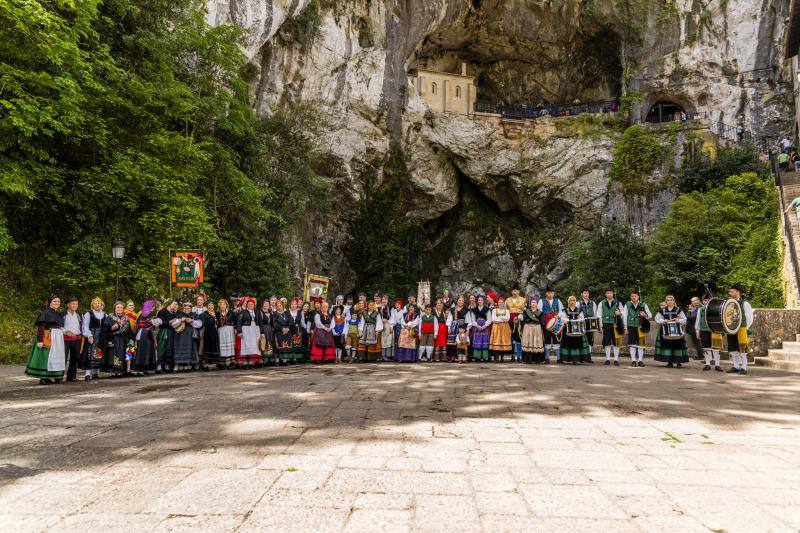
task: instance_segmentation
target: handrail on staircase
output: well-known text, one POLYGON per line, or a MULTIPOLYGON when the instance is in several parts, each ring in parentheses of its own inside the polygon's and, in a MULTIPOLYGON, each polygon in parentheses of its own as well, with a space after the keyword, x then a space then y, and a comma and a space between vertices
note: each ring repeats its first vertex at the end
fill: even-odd
POLYGON ((792 231, 793 220, 786 214, 786 200, 783 187, 782 172, 779 167, 775 153, 770 151, 769 156, 771 169, 779 190, 780 200, 780 209, 783 222, 784 232, 787 239, 791 259, 794 270, 794 275, 796 287, 800 290, 800 263, 798 263, 798 258, 792 231))

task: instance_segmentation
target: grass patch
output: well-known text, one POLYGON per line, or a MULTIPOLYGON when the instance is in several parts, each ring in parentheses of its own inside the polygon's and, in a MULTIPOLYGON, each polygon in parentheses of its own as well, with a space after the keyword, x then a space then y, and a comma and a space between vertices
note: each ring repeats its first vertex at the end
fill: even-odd
POLYGON ((0 365, 26 364, 31 347, 31 342, 35 333, 33 325, 37 311, 30 301, 22 298, 14 291, 0 284, 0 324, 0 365))

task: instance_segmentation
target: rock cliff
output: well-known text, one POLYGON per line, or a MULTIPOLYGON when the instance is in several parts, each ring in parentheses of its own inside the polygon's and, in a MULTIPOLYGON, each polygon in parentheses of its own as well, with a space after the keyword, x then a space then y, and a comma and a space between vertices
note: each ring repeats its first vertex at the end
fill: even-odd
POLYGON ((780 135, 791 128, 791 87, 781 57, 787 2, 778 0, 516 0, 219 0, 206 6, 211 23, 235 22, 248 31, 247 51, 258 71, 253 89, 260 111, 305 102, 316 106, 326 125, 317 142, 327 164, 318 170, 331 185, 334 207, 332 213, 310 213, 304 223, 291 228, 286 244, 298 274, 304 268, 333 275, 337 291, 355 288, 357 265, 350 265, 345 252, 347 219, 352 216, 367 179, 384 181, 386 164, 399 154, 408 192, 403 210, 423 225, 424 254, 411 277, 419 275, 456 290, 480 288, 535 290, 563 276, 563 262, 570 246, 583 232, 595 230, 603 219, 615 218, 632 223, 638 232, 646 233, 666 210, 675 193, 668 188, 647 199, 625 198, 608 174, 620 128, 614 121, 579 118, 545 118, 510 134, 503 121, 432 111, 409 83, 408 72, 417 68, 458 72, 462 62, 476 78, 478 98, 510 104, 589 101, 626 96, 633 121, 644 120, 656 102, 675 104, 688 112, 705 112, 711 120, 743 124, 754 136, 780 135))

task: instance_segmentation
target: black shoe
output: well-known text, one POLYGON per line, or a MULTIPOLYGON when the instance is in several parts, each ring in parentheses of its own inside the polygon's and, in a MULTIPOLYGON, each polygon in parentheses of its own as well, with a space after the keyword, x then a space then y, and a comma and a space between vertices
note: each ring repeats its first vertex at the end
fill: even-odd
POLYGON ((732 367, 727 371, 727 373, 732 374, 737 374, 741 371, 738 368, 732 367))
POLYGON ((572 362, 573 365, 577 365, 577 362, 575 361, 572 362))
POLYGON ((630 366, 632 367, 636 367, 637 365, 636 361, 632 361, 630 366))
POLYGON ((676 367, 678 368, 682 368, 682 364, 680 363, 676 363, 676 367))
POLYGON ((619 361, 617 360, 615 360, 613 364, 615 365, 613 366, 619 366, 619 361))
POLYGON ((643 361, 639 361, 637 365, 639 367, 645 367, 645 365, 643 361))
POLYGON ((92 381, 91 376, 85 376, 84 381, 88 383, 92 381))
POLYGON ((723 372, 720 366, 715 366, 715 371, 719 372, 723 372))
POLYGON ((604 364, 606 366, 610 366, 611 362, 610 360, 606 360, 604 364))
POLYGON ((666 366, 666 368, 673 368, 673 363, 669 362, 666 366))
POLYGON ((740 375, 745 375, 747 374, 747 370, 745 369, 741 369, 739 372, 740 375))
POLYGON ((710 365, 706 365, 703 367, 703 371, 710 371, 711 369, 710 365))

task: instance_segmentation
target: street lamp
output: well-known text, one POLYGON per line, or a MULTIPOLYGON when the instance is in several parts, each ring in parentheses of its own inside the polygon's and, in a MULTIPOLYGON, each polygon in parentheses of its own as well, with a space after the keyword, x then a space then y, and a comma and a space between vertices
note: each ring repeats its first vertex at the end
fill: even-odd
POLYGON ((125 242, 119 239, 114 239, 112 246, 112 254, 115 261, 116 268, 115 271, 115 302, 119 300, 119 262, 124 258, 125 252, 125 242))

